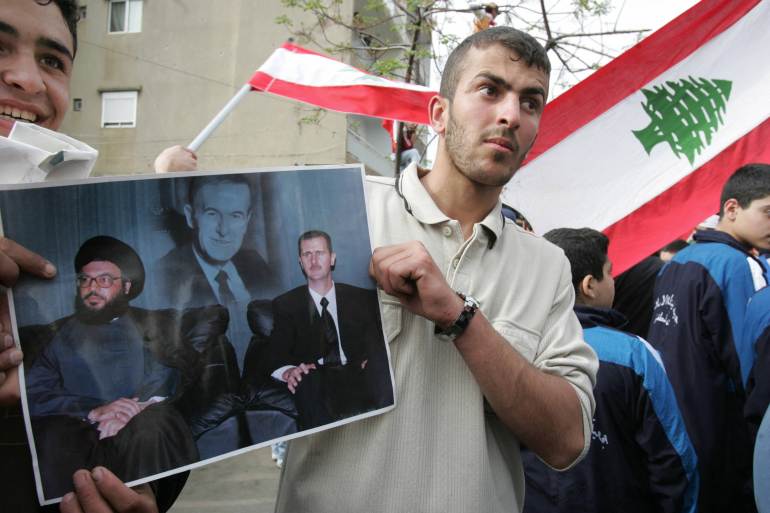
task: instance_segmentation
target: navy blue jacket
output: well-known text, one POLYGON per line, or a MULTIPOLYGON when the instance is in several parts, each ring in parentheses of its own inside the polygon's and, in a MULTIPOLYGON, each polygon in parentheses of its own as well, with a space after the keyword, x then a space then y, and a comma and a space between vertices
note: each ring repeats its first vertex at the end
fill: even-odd
POLYGON ((770 287, 765 287, 755 294, 748 305, 744 323, 744 344, 749 345, 753 348, 754 358, 754 365, 749 375, 746 391, 747 395, 744 413, 748 423, 753 442, 761 422, 770 402, 770 287))
POLYGON ((524 512, 529 513, 552 512, 631 513, 666 512, 695 512, 699 482, 695 452, 684 426, 673 391, 657 354, 643 339, 613 328, 624 324, 626 320, 618 311, 576 306, 575 311, 584 329, 585 340, 596 352, 600 363, 594 395, 596 402, 591 445, 585 459, 566 472, 557 472, 548 467, 529 451, 523 453, 526 481, 524 512))
POLYGON ((695 244, 677 253, 671 262, 662 269, 656 281, 653 312, 648 338, 661 355, 698 456, 701 485, 699 508, 702 512, 753 511, 753 502, 751 487, 751 444, 743 412, 746 382, 753 362, 753 348, 743 343, 743 322, 748 301, 755 291, 767 284, 764 265, 748 253, 748 249, 724 232, 710 230, 695 233, 695 244))

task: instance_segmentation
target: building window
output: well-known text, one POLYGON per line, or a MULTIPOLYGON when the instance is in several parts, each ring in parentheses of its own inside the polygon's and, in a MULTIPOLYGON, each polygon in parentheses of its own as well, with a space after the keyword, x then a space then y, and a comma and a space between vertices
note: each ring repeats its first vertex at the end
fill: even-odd
POLYGON ((116 127, 136 127, 136 116, 138 91, 117 91, 115 92, 102 92, 102 121, 101 125, 103 128, 116 127))
POLYGON ((126 33, 141 32, 142 4, 144 0, 110 0, 109 5, 108 24, 108 33, 126 33))

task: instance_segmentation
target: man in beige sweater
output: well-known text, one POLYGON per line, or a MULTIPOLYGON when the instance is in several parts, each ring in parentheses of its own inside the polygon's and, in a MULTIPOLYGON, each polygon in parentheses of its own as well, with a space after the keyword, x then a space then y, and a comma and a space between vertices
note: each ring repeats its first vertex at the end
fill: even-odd
POLYGON ((395 411, 291 442, 278 496, 278 512, 508 512, 522 509, 524 484, 518 444, 526 444, 548 464, 562 470, 580 459, 589 446, 594 403, 592 392, 597 366, 596 356, 582 339, 582 331, 572 311, 574 296, 569 265, 560 249, 503 219, 499 194, 521 163, 534 142, 547 95, 550 66, 543 48, 532 37, 509 27, 497 27, 473 35, 456 48, 447 61, 439 95, 430 102, 431 124, 440 137, 435 165, 430 172, 411 165, 395 180, 371 178, 366 186, 375 251, 369 269, 381 288, 383 323, 390 348, 396 383, 395 411))

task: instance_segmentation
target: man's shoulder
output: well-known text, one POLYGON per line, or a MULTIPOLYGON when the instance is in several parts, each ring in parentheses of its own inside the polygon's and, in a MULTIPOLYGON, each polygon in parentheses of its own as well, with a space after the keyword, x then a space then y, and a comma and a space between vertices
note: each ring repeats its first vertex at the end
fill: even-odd
POLYGON ((676 254, 671 261, 678 264, 694 263, 699 264, 708 269, 719 269, 725 267, 730 267, 738 263, 744 263, 749 256, 747 253, 729 244, 709 241, 711 242, 698 242, 689 246, 676 254))
POLYGON ((392 194, 397 194, 394 185, 396 180, 392 177, 372 176, 367 175, 365 179, 365 192, 367 199, 370 203, 370 209, 384 198, 392 194))
POLYGON ((273 305, 275 309, 285 308, 292 304, 294 304, 299 300, 305 299, 309 294, 307 291, 307 285, 301 285, 297 287, 281 294, 277 296, 273 299, 273 305))
POLYGON ((160 267, 177 267, 195 257, 192 249, 192 245, 188 243, 173 248, 163 256, 157 260, 157 265, 160 267))
POLYGON ((348 299, 354 299, 363 301, 370 300, 376 300, 377 295, 376 290, 364 288, 344 283, 335 282, 335 288, 338 295, 344 296, 348 299))
POLYGON ((354 293, 358 294, 367 295, 376 294, 375 289, 361 287, 353 285, 346 283, 334 281, 334 285, 336 290, 343 290, 349 293, 354 293))
POLYGON ((367 175, 365 179, 368 188, 372 188, 374 189, 381 188, 383 189, 392 188, 396 180, 392 177, 377 176, 367 175))
POLYGON ((258 251, 252 249, 242 248, 233 256, 232 261, 235 266, 240 269, 242 268, 247 269, 252 272, 256 270, 261 270, 267 267, 267 265, 264 259, 258 251))
POLYGON ((659 376, 665 374, 663 364, 659 353, 645 340, 633 334, 602 325, 584 330, 585 339, 595 352, 600 362, 614 364, 631 370, 635 374, 643 378, 647 376, 659 376))
POLYGON ((155 309, 147 309, 133 306, 129 306, 127 312, 128 318, 135 322, 144 322, 155 319, 170 319, 181 315, 182 311, 173 308, 155 309))
MULTIPOLYGON (((497 242, 501 245, 500 250, 506 252, 516 252, 512 254, 525 255, 527 258, 536 256, 537 258, 544 259, 551 265, 556 262, 562 262, 567 260, 562 249, 539 235, 525 230, 506 217, 504 226, 500 236, 497 242)), ((516 265, 521 265, 521 260, 511 261, 516 265)))
POLYGON ((695 243, 676 254, 672 260, 661 269, 658 276, 678 287, 689 287, 704 281, 713 281, 720 289, 724 287, 731 281, 744 279, 752 282, 752 257, 746 253, 730 245, 718 242, 695 243))

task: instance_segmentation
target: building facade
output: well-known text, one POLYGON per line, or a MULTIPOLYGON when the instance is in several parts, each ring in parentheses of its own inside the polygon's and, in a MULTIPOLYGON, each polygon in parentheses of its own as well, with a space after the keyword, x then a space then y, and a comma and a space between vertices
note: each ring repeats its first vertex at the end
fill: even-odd
MULTIPOLYGON (((282 17, 290 19, 294 27, 315 22, 309 14, 275 0, 80 0, 79 44, 71 91, 71 106, 61 130, 94 146, 101 154, 94 171, 101 175, 151 172, 153 159, 162 149, 175 144, 187 145, 278 46, 291 36, 288 26, 275 21, 282 17)), ((368 173, 393 174, 388 134, 380 126, 381 120, 339 114, 264 93, 255 92, 247 97, 199 150, 199 169, 236 169, 301 164, 329 164, 364 161, 368 173)), ((340 41, 349 41, 356 50, 341 58, 356 65, 365 65, 368 53, 359 33, 330 22, 323 27, 324 37, 340 41)), ((337 6, 344 20, 352 20, 367 1, 343 0, 337 6)), ((393 38, 403 36, 385 27, 378 28, 393 38)))

